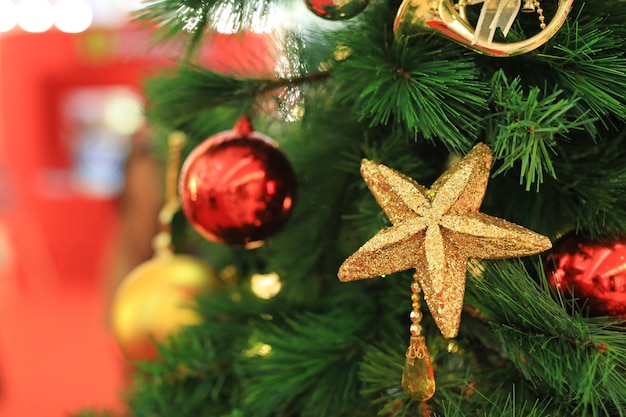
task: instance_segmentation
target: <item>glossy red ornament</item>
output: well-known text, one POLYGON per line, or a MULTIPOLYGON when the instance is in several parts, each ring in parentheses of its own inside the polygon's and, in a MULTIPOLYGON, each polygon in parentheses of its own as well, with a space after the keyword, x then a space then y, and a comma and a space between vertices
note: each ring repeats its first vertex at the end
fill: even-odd
POLYGON ((183 164, 179 182, 179 191, 183 213, 196 230, 209 240, 230 245, 241 245, 252 246, 277 232, 287 220, 292 210, 296 191, 296 178, 290 163, 271 138, 254 131, 248 118, 244 116, 236 124, 233 130, 221 132, 207 139, 192 151, 183 164))
POLYGON ((369 0, 305 0, 306 7, 316 15, 322 18, 330 20, 343 20, 352 18, 359 14, 367 7, 369 0))
POLYGON ((551 286, 568 298, 576 298, 583 311, 591 316, 626 316, 626 239, 605 241, 597 241, 577 236, 569 233, 557 241, 544 263, 545 270, 551 286))

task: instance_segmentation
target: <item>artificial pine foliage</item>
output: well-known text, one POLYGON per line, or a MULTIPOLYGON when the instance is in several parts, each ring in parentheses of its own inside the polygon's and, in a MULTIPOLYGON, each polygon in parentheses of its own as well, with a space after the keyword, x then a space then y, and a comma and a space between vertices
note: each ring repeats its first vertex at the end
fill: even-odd
MULTIPOLYGON (((159 361, 140 364, 125 394, 129 417, 335 417, 384 416, 593 417, 626 415, 626 331, 620 317, 587 317, 551 291, 542 267, 542 256, 472 263, 468 271, 464 312, 455 346, 441 336, 424 306, 422 323, 435 369, 437 388, 433 399, 417 403, 402 392, 400 381, 408 337, 411 270, 372 280, 340 284, 336 275, 341 262, 389 223, 358 173, 362 157, 382 163, 427 186, 476 143, 484 142, 493 150, 493 169, 481 212, 514 222, 554 239, 571 230, 595 238, 617 238, 626 234, 626 4, 623 0, 575 1, 565 24, 546 44, 528 53, 506 59, 483 56, 443 38, 427 34, 402 41, 393 38, 393 21, 399 2, 373 0, 357 18, 304 30, 292 21, 281 40, 287 70, 274 77, 237 76, 212 71, 210 64, 197 59, 207 38, 225 14, 216 4, 227 4, 233 29, 246 29, 251 11, 293 8, 293 0, 152 0, 135 16, 148 27, 158 27, 155 41, 184 44, 179 66, 146 83, 149 119, 154 132, 184 131, 191 142, 188 149, 215 133, 230 128, 241 114, 251 115, 256 129, 274 138, 292 163, 298 178, 298 196, 293 214, 284 229, 253 251, 206 243, 179 217, 174 223, 177 250, 194 252, 218 268, 235 267, 235 276, 224 289, 199 296, 202 324, 184 329, 161 348, 159 361), (278 273, 283 289, 270 300, 258 298, 249 287, 253 274, 278 273), (280 101, 278 91, 297 92, 297 103, 280 101), (288 117, 276 109, 298 106, 298 117, 288 117)), ((517 19, 505 41, 524 39, 529 20, 517 19)), ((235 50, 236 60, 246 61, 246 53, 235 50)), ((555 7, 556 1, 543 0, 545 10, 555 7)), ((80 416, 109 414, 83 412, 80 416)))

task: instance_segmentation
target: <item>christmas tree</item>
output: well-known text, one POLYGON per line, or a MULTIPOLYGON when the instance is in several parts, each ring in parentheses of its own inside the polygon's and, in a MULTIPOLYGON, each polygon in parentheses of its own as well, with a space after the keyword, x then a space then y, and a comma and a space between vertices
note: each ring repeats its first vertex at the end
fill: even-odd
POLYGON ((147 82, 149 126, 165 147, 172 132, 183 132, 187 139, 179 190, 183 208, 171 221, 174 251, 202 260, 219 272, 219 285, 198 295, 195 307, 202 320, 173 332, 158 347, 158 357, 137 363, 132 382, 124 394, 129 416, 311 417, 372 416, 626 416, 626 305, 623 238, 626 233, 626 1, 589 2, 564 0, 520 1, 367 0, 153 0, 137 13, 136 19, 155 31, 155 42, 179 44, 178 66, 147 82), (246 175, 258 175, 256 188, 240 189, 246 175), (240 167, 252 159, 257 164, 253 174, 240 167), (222 184, 228 196, 220 195, 215 182, 222 184))

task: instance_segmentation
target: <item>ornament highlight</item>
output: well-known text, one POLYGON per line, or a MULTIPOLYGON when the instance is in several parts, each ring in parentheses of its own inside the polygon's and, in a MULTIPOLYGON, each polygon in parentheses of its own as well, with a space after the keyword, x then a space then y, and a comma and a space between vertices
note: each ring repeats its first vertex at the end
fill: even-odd
POLYGON ((255 247, 263 240, 277 232, 289 218, 293 207, 296 191, 296 180, 294 172, 289 162, 273 140, 253 130, 248 118, 244 116, 240 119, 232 130, 219 133, 207 139, 192 151, 184 162, 179 181, 179 191, 183 211, 192 226, 207 239, 218 243, 255 247))
POLYGON ((345 20, 354 17, 363 11, 367 6, 370 0, 305 0, 305 3, 308 9, 316 15, 322 18, 330 20, 345 20))
POLYGON ((574 0, 558 0, 558 7, 549 24, 546 25, 540 1, 525 2, 523 8, 525 12, 536 11, 538 15, 538 26, 541 30, 536 34, 524 40, 510 43, 493 42, 495 31, 499 27, 505 36, 512 25, 520 9, 520 0, 460 0, 457 4, 453 4, 452 0, 404 0, 397 12, 394 24, 394 32, 397 39, 410 37, 421 34, 433 33, 443 36, 479 53, 495 57, 505 57, 517 55, 529 52, 541 46, 554 36, 564 23, 571 8, 574 0), (467 19, 465 10, 466 6, 480 3, 484 3, 475 29, 467 19))
POLYGON ((626 317, 626 238, 603 241, 599 241, 581 237, 574 234, 567 234, 555 242, 554 247, 545 259, 544 266, 550 285, 567 299, 575 298, 579 307, 590 316, 603 316, 626 317))
POLYGON ((141 264, 129 274, 116 291, 111 310, 111 322, 113 333, 122 352, 130 360, 154 360, 158 352, 156 343, 166 342, 167 338, 179 331, 182 327, 199 323, 201 319, 193 309, 195 295, 220 287, 220 281, 215 270, 200 260, 187 255, 171 255, 157 257, 141 264))
MULTIPOLYGON (((415 268, 410 331, 412 337, 421 337, 419 302, 419 288, 424 292, 424 297, 435 322, 445 338, 454 338, 458 332, 463 304, 468 259, 497 259, 535 254, 550 248, 552 244, 548 238, 515 224, 478 212, 488 184, 492 153, 489 147, 481 143, 473 148, 459 163, 449 169, 428 189, 408 177, 385 166, 368 160, 362 161, 361 172, 370 190, 393 225, 375 235, 341 265, 338 274, 339 279, 344 282, 387 275, 399 271, 415 268)), ((432 382, 423 381, 428 375, 425 358, 430 361, 424 342, 413 338, 407 354, 406 374, 408 379, 421 375, 422 381, 411 381, 404 384, 408 394, 428 392, 432 382), (416 364, 416 358, 425 360, 416 364)))

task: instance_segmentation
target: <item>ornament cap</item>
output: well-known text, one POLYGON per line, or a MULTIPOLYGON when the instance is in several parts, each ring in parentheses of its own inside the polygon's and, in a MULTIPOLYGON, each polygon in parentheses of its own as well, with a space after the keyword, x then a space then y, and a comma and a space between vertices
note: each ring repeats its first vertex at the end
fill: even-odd
POLYGON ((234 132, 242 136, 246 136, 253 132, 253 128, 252 123, 249 117, 244 115, 238 119, 233 128, 234 132))

